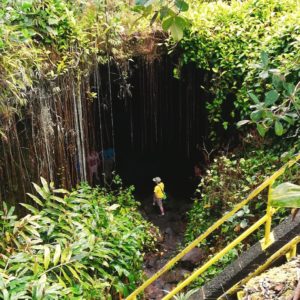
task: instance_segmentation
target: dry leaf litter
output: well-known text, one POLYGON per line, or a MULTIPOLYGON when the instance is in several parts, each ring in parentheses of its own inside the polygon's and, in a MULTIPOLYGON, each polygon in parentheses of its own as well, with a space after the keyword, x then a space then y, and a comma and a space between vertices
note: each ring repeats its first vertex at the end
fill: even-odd
POLYGON ((289 262, 279 267, 272 268, 259 276, 253 278, 245 285, 244 290, 245 295, 243 300, 264 300, 271 299, 284 300, 288 300, 292 299, 295 290, 299 279, 300 273, 300 256, 298 256, 289 262))

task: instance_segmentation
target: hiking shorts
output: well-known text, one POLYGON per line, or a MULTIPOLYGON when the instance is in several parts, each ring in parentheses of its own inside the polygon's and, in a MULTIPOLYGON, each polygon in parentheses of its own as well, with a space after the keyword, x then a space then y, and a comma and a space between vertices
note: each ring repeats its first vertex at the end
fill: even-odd
POLYGON ((157 202, 157 204, 161 209, 163 207, 162 200, 161 198, 156 198, 154 195, 154 200, 156 204, 157 202))

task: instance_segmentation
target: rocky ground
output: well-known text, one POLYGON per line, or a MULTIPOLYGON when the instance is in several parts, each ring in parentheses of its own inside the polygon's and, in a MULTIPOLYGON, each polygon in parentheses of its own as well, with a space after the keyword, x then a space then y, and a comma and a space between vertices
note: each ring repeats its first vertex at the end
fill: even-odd
MULTIPOLYGON (((178 254, 180 247, 182 243, 186 224, 186 213, 193 203, 189 200, 170 197, 165 201, 165 216, 160 216, 159 209, 158 207, 152 205, 152 197, 148 196, 142 202, 141 209, 144 216, 159 228, 161 235, 161 239, 158 245, 158 251, 154 253, 150 253, 145 256, 144 270, 147 277, 152 276, 172 258, 178 254)), ((180 264, 165 274, 145 290, 145 300, 161 300, 165 294, 176 286, 179 281, 193 269, 195 263, 200 260, 202 253, 197 249, 186 256, 180 264)))
MULTIPOLYGON (((243 300, 265 300, 269 299, 286 300, 292 300, 294 296, 297 285, 299 281, 300 273, 300 255, 298 257, 283 265, 282 266, 273 268, 264 273, 259 276, 255 277, 249 281, 246 285, 243 290, 245 294, 243 300)), ((296 300, 300 300, 300 297, 296 295, 296 300)))

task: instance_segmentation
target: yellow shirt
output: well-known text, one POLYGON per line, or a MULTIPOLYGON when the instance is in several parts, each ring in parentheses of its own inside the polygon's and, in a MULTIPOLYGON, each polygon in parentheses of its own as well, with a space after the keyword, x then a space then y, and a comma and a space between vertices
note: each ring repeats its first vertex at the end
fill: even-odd
POLYGON ((163 190, 164 192, 164 184, 165 183, 161 182, 155 186, 154 191, 155 197, 158 199, 162 199, 164 195, 163 190))

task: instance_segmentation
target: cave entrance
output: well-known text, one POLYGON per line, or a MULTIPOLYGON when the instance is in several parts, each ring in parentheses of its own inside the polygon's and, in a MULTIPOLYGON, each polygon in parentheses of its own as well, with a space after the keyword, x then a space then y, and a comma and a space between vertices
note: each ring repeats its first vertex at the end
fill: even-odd
POLYGON ((176 79, 173 74, 175 65, 170 57, 163 57, 158 60, 150 62, 140 58, 134 60, 129 64, 126 74, 115 67, 111 70, 111 84, 112 112, 113 124, 109 125, 109 111, 107 111, 105 121, 105 105, 102 104, 102 121, 107 128, 101 128, 106 132, 110 131, 109 126, 113 128, 113 138, 116 157, 116 170, 121 176, 126 185, 134 184, 138 193, 148 193, 153 189, 152 177, 160 176, 166 184, 167 191, 175 195, 191 195, 193 187, 190 178, 194 173, 193 166, 197 163, 203 163, 203 158, 196 148, 196 144, 201 144, 208 132, 208 121, 205 107, 205 103, 209 100, 209 96, 201 86, 207 81, 206 74, 192 65, 185 66, 181 71, 180 79, 176 79))

